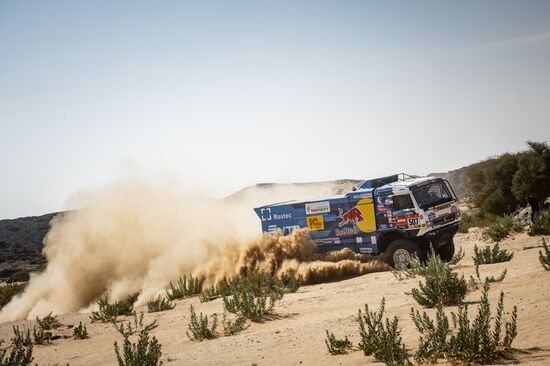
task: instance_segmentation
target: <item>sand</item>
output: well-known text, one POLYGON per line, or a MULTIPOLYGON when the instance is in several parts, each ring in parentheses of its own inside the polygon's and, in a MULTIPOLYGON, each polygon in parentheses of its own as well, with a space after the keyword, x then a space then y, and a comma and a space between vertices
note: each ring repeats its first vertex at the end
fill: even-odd
MULTIPOLYGON (((386 316, 399 316, 403 338, 411 354, 416 350, 418 334, 409 315, 411 308, 422 310, 407 293, 418 284, 419 279, 398 280, 389 272, 369 274, 337 282, 301 287, 297 293, 286 295, 276 306, 274 319, 260 323, 251 323, 250 327, 237 335, 199 342, 191 342, 186 335, 190 304, 194 305, 198 311, 209 314, 217 313, 221 317, 223 306, 221 299, 202 304, 195 298, 178 301, 174 310, 149 315, 144 307, 135 310, 145 312, 145 323, 157 319, 160 326, 151 333, 162 343, 162 359, 166 365, 340 365, 374 364, 373 358, 364 356, 361 351, 353 351, 346 355, 333 356, 328 354, 324 341, 326 328, 340 338, 346 335, 356 344, 359 339, 355 317, 359 308, 366 304, 377 309, 382 297, 386 298, 386 316)), ((550 273, 544 270, 538 260, 538 248, 540 237, 530 237, 525 234, 519 234, 502 241, 501 246, 515 253, 511 262, 481 266, 481 274, 497 276, 506 268, 508 272, 504 282, 491 285, 490 298, 494 307, 501 290, 505 292, 505 308, 508 315, 513 305, 518 306, 518 335, 513 344, 516 351, 514 357, 524 365, 550 365, 550 273)), ((57 317, 65 325, 77 325, 81 321, 87 326, 90 338, 85 340, 57 339, 50 346, 34 346, 35 362, 39 365, 116 365, 113 343, 122 339, 111 324, 91 323, 87 314, 70 313, 57 317)), ((479 230, 474 229, 470 233, 457 235, 454 240, 458 248, 462 247, 467 254, 456 268, 467 277, 475 273, 472 257, 474 245, 484 245, 479 230)), ((13 325, 32 326, 35 321, 17 321, 0 324, 0 337, 7 339, 11 338, 13 325)), ((479 299, 480 290, 468 292, 466 302, 474 302, 479 299)), ((60 332, 70 336, 73 331, 65 326, 60 332)), ((119 317, 121 321, 132 318, 119 317)), ((447 307, 452 312, 456 307, 447 307)), ((429 315, 436 310, 428 310, 429 315)))

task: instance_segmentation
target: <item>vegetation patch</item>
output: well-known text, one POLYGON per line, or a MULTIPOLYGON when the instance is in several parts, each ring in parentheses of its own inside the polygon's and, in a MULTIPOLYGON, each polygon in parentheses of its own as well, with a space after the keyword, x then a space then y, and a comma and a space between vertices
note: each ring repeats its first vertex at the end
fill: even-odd
POLYGON ((100 321, 103 322, 108 322, 116 320, 117 317, 123 315, 132 315, 133 311, 133 305, 138 295, 132 295, 128 297, 126 301, 119 301, 112 303, 109 302, 109 297, 106 293, 97 299, 96 302, 99 306, 99 311, 93 311, 90 317, 91 321, 94 322, 100 321))
POLYGON ((193 341, 201 341, 207 339, 212 339, 216 337, 216 329, 218 320, 216 314, 210 316, 212 321, 210 324, 207 314, 206 316, 201 313, 197 316, 193 306, 191 304, 190 309, 190 321, 188 325, 189 331, 186 331, 188 338, 193 341))
POLYGON ((76 340, 80 339, 80 340, 89 338, 89 337, 86 326, 81 323, 83 322, 80 322, 79 325, 73 328, 73 338, 76 340))
POLYGON ((467 233, 469 228, 475 227, 482 228, 486 227, 492 223, 494 219, 495 215, 488 213, 476 208, 474 208, 461 214, 461 217, 458 231, 462 233, 467 233))
POLYGON ((339 355, 348 353, 352 347, 352 343, 346 335, 344 339, 337 339, 334 334, 326 330, 326 336, 325 343, 327 347, 328 351, 331 355, 339 355))
POLYGON ((495 216, 491 223, 483 230, 482 235, 485 239, 489 239, 497 243, 507 237, 510 233, 514 232, 518 233, 523 231, 523 225, 519 222, 515 220, 512 216, 507 215, 502 217, 499 216, 495 216))
POLYGON ((410 364, 404 344, 401 335, 401 331, 398 326, 398 320, 396 316, 391 321, 387 318, 383 318, 385 307, 385 300, 383 297, 379 311, 370 311, 366 304, 364 313, 359 309, 357 319, 359 326, 359 332, 361 339, 359 346, 366 356, 373 355, 376 359, 385 363, 390 366, 401 366, 410 364))
POLYGON ((453 272, 449 264, 444 262, 432 251, 429 255, 425 266, 421 271, 425 283, 419 282, 419 288, 414 288, 411 292, 412 297, 422 306, 430 308, 440 305, 457 305, 462 303, 467 291, 467 283, 463 276, 459 277, 457 273, 453 272))
POLYGON ((242 317, 238 317, 233 321, 229 319, 228 319, 226 310, 224 312, 222 320, 223 331, 225 336, 231 336, 236 334, 247 328, 246 323, 246 318, 242 317))
POLYGON ((153 366, 162 365, 160 358, 162 355, 161 346, 156 337, 151 337, 150 332, 155 329, 158 325, 156 320, 149 324, 143 324, 143 312, 139 317, 134 313, 133 327, 132 322, 128 322, 125 328, 123 323, 118 326, 115 323, 115 327, 123 338, 123 343, 121 349, 115 340, 114 345, 116 357, 119 366, 153 366), (130 337, 137 335, 137 341, 133 342, 130 337))
POLYGON ((540 249, 539 252, 539 260, 543 267, 546 271, 550 271, 550 249, 548 246, 545 238, 542 238, 542 244, 544 252, 544 254, 540 249))
POLYGON ((482 249, 479 249, 475 244, 474 251, 474 255, 472 258, 476 265, 488 264, 501 263, 510 261, 513 257, 513 253, 508 252, 506 249, 501 249, 498 242, 493 246, 486 246, 482 249))
POLYGON ((203 283, 203 279, 195 278, 192 276, 187 277, 185 274, 183 277, 179 277, 175 285, 170 282, 170 288, 166 292, 166 298, 169 300, 175 300, 193 296, 201 293, 203 283))
POLYGON ((501 282, 504 280, 507 273, 507 269, 504 269, 502 273, 497 277, 492 276, 488 276, 483 279, 481 278, 479 270, 479 264, 475 264, 476 277, 472 276, 471 275, 468 283, 469 285, 472 289, 477 289, 481 288, 484 284, 488 283, 488 284, 492 283, 501 282))
POLYGON ((175 305, 176 304, 173 304, 168 300, 161 296, 160 296, 148 302, 147 305, 148 311, 149 313, 165 311, 174 309, 175 305))
MULTIPOLYGON (((30 336, 29 332, 27 332, 27 336, 20 339, 21 333, 19 334, 19 338, 16 334, 13 339, 12 337, 11 345, 5 348, 3 346, 4 340, 0 340, 0 366, 26 366, 31 365, 34 359, 33 354, 33 345, 30 336)), ((16 327, 14 327, 15 332, 16 327)))
POLYGON ((452 317, 453 330, 450 329, 449 319, 444 312, 442 306, 438 306, 435 322, 425 312, 421 315, 418 311, 411 310, 411 316, 420 335, 418 350, 414 358, 419 362, 433 362, 440 358, 449 358, 469 364, 474 363, 486 364, 494 361, 504 356, 511 351, 511 345, 517 334, 517 308, 514 306, 510 319, 503 326, 504 306, 504 293, 501 292, 495 315, 492 317, 488 296, 489 284, 485 284, 483 290, 476 318, 472 320, 468 315, 468 305, 460 305, 457 313, 451 313, 452 317))
POLYGON ((539 212, 539 214, 535 215, 534 219, 529 229, 528 234, 532 236, 537 235, 550 235, 550 209, 544 209, 539 212))

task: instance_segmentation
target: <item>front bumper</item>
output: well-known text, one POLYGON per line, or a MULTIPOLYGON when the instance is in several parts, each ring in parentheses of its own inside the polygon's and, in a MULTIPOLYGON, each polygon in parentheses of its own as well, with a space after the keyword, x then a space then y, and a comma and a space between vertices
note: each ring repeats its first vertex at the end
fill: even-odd
POLYGON ((424 236, 427 241, 427 245, 432 245, 434 249, 436 249, 448 244, 452 240, 454 236, 457 232, 459 227, 459 221, 451 224, 443 226, 427 233, 424 236))

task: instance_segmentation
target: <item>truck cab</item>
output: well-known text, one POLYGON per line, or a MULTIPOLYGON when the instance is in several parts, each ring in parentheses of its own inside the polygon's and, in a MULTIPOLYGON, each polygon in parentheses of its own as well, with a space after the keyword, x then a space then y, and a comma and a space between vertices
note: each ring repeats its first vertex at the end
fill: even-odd
POLYGON ((368 180, 355 189, 342 195, 307 201, 292 201, 258 207, 255 211, 261 220, 262 230, 267 233, 277 231, 287 234, 298 228, 308 229, 308 235, 321 253, 347 248, 356 252, 377 255, 383 253, 385 260, 392 265, 408 265, 412 254, 425 258, 431 245, 443 260, 450 260, 454 254, 453 238, 457 231, 460 218, 457 198, 450 184, 444 179, 432 177, 411 177, 403 174, 368 180))

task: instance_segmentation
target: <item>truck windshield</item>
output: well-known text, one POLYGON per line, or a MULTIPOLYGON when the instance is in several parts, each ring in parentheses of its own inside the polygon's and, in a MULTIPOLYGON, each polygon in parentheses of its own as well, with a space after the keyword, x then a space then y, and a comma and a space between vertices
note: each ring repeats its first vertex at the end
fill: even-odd
POLYGON ((413 194, 419 206, 424 210, 431 207, 444 203, 448 202, 453 200, 452 196, 443 181, 439 181, 423 186, 417 188, 413 190, 413 194))

